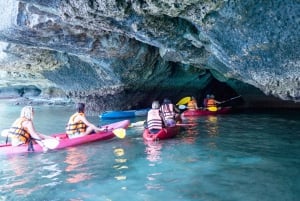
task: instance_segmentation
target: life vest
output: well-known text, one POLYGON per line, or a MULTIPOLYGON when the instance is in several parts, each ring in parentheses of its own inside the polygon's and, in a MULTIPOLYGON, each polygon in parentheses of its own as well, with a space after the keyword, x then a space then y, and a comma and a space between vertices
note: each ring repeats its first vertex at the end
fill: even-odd
POLYGON ((187 107, 189 109, 193 110, 197 109, 196 106, 196 101, 194 100, 192 100, 188 102, 187 107))
POLYGON ((22 123, 25 121, 31 121, 25 118, 18 118, 12 125, 8 133, 9 133, 9 137, 14 138, 15 138, 19 141, 26 144, 27 143, 29 142, 31 138, 30 134, 27 129, 22 126, 22 123))
POLYGON ((173 104, 162 104, 160 108, 161 113, 162 111, 162 115, 164 119, 164 120, 171 119, 175 119, 175 114, 173 104))
POLYGON ((207 107, 216 107, 217 105, 214 99, 208 99, 207 102, 207 107))
POLYGON ((84 113, 80 113, 76 112, 78 113, 73 114, 70 118, 66 127, 66 133, 70 135, 77 133, 82 133, 86 131, 86 126, 87 128, 86 124, 85 124, 81 121, 75 123, 74 121, 77 116, 79 115, 84 116, 84 113))
POLYGON ((149 130, 154 129, 162 129, 162 122, 159 109, 152 109, 148 111, 147 120, 147 126, 149 130))

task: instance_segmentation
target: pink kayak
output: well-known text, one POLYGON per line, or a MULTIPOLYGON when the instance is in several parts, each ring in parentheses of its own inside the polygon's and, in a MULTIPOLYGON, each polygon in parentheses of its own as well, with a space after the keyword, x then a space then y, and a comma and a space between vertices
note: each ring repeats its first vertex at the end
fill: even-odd
POLYGON ((226 114, 230 112, 231 111, 231 107, 224 107, 222 108, 221 108, 216 111, 211 111, 202 109, 192 110, 187 110, 182 113, 182 114, 184 117, 195 116, 204 116, 211 115, 226 114))
MULTIPOLYGON (((79 145, 97 141, 107 140, 115 137, 113 130, 120 128, 126 128, 130 125, 130 121, 128 120, 124 120, 118 122, 102 126, 103 127, 107 129, 107 130, 76 138, 72 138, 72 139, 68 138, 67 134, 65 133, 54 134, 50 136, 57 138, 58 140, 59 138, 59 143, 57 147, 53 149, 62 149, 67 147, 71 147, 79 145)), ((24 153, 31 152, 33 151, 28 151, 28 145, 12 146, 10 145, 12 144, 0 144, 0 154, 11 154, 24 153)), ((37 144, 33 144, 34 153, 35 152, 43 152, 43 150, 41 146, 37 144)))
POLYGON ((145 129, 143 133, 143 138, 148 141, 152 141, 159 140, 167 139, 175 137, 179 132, 180 128, 179 126, 176 126, 172 127, 168 127, 161 129, 158 133, 154 134, 151 134, 148 129, 145 129))

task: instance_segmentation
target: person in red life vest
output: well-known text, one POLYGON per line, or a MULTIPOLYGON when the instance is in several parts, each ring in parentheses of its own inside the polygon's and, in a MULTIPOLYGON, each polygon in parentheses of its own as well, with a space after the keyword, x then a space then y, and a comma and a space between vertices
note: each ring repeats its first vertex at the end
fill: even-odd
POLYGON ((33 122, 34 111, 32 106, 24 106, 21 111, 20 116, 12 125, 8 132, 8 136, 10 137, 12 142, 12 146, 17 146, 23 144, 28 144, 28 149, 29 151, 31 146, 32 151, 34 151, 32 147, 32 145, 33 141, 37 143, 42 147, 44 151, 47 151, 47 147, 43 144, 42 140, 48 138, 52 138, 49 136, 47 137, 47 136, 40 133, 36 131, 33 122))
POLYGON ((164 125, 167 127, 172 127, 176 125, 176 121, 179 120, 180 117, 179 112, 180 112, 168 98, 165 98, 163 101, 162 106, 161 104, 160 109, 163 121, 164 121, 164 125))
POLYGON ((84 136, 90 134, 94 132, 99 132, 105 130, 102 128, 100 128, 91 123, 86 119, 85 114, 85 104, 83 103, 78 103, 76 107, 77 112, 70 117, 68 123, 66 127, 66 133, 67 133, 69 138, 75 138, 84 136))
POLYGON ((210 96, 210 97, 207 101, 207 109, 211 111, 215 111, 218 110, 217 105, 218 104, 219 104, 222 102, 215 100, 215 96, 213 94, 211 95, 210 96))
POLYGON ((195 110, 198 109, 197 101, 196 101, 195 97, 192 96, 190 101, 189 101, 187 105, 187 109, 191 110, 195 110))
POLYGON ((159 132, 162 129, 163 125, 161 116, 160 111, 159 109, 160 105, 158 101, 153 101, 152 104, 152 109, 149 110, 147 114, 147 127, 149 131, 151 134, 155 134, 159 132))

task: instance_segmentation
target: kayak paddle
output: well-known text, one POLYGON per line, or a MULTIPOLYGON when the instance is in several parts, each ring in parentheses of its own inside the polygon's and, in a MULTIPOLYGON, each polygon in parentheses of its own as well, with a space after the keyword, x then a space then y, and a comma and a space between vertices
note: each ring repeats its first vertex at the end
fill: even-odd
POLYGON ((181 99, 175 104, 178 105, 184 105, 188 103, 191 99, 191 97, 185 97, 181 99))
POLYGON ((176 123, 176 126, 195 126, 198 124, 194 123, 176 123))
POLYGON ((219 109, 215 106, 214 106, 207 107, 208 110, 212 112, 214 112, 218 110, 219 109))
POLYGON ((53 149, 57 148, 57 147, 59 144, 59 140, 55 139, 45 139, 40 141, 49 149, 53 149))
POLYGON ((239 98, 242 96, 240 95, 235 97, 234 97, 221 102, 220 104, 230 101, 234 99, 239 98))
POLYGON ((122 139, 125 138, 126 134, 126 130, 123 128, 117 128, 119 129, 115 129, 112 131, 115 136, 117 136, 117 137, 122 139))
POLYGON ((181 110, 187 109, 187 106, 185 105, 180 105, 177 107, 181 110))
POLYGON ((3 131, 2 129, 1 136, 6 137, 8 136, 9 129, 4 129, 3 131))

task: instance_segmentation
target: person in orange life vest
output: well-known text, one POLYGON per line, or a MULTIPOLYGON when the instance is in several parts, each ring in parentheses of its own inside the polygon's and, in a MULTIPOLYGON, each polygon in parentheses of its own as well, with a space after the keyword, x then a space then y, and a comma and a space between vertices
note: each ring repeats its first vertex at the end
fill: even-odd
POLYGON ((188 102, 187 107, 189 110, 194 110, 198 109, 197 101, 196 101, 195 97, 192 96, 190 101, 188 102))
POLYGON ((78 111, 70 117, 68 123, 66 127, 66 133, 67 133, 69 138, 73 138, 80 137, 87 135, 93 132, 99 132, 105 130, 102 128, 100 128, 91 123, 86 119, 85 114, 85 104, 83 103, 77 103, 76 110, 78 111))
POLYGON ((207 108, 213 107, 217 107, 217 104, 220 104, 222 102, 215 100, 215 96, 213 94, 211 95, 210 96, 210 97, 207 101, 207 108))
POLYGON ((47 147, 45 146, 41 140, 48 138, 52 138, 52 137, 44 135, 36 131, 33 122, 34 111, 32 106, 26 106, 22 108, 19 118, 15 120, 8 132, 8 136, 11 137, 12 145, 13 146, 19 146, 17 145, 32 143, 32 141, 34 141, 40 145, 43 149, 45 151, 47 151, 47 147))
POLYGON ((168 98, 165 98, 163 101, 162 105, 160 107, 161 114, 165 125, 167 127, 172 127, 176 125, 176 120, 180 119, 179 118, 179 112, 180 112, 168 98))
POLYGON ((152 109, 149 110, 147 114, 147 128, 148 128, 150 133, 152 134, 156 134, 157 133, 162 129, 163 125, 161 116, 160 111, 159 109, 160 105, 158 101, 153 101, 152 104, 152 109))
POLYGON ((206 98, 204 98, 203 103, 203 107, 206 108, 207 106, 207 102, 210 97, 209 93, 208 95, 207 93, 206 98))

